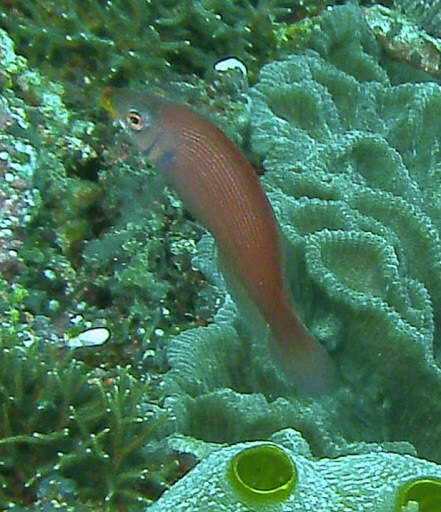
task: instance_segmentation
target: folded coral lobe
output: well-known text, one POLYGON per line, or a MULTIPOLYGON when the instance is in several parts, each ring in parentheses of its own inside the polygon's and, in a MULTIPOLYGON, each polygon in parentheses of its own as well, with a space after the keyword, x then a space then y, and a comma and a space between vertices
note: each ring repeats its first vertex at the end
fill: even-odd
POLYGON ((270 327, 274 335, 275 352, 285 371, 294 381, 300 390, 309 394, 327 391, 328 378, 332 373, 332 366, 324 349, 307 333, 294 311, 291 296, 285 283, 280 235, 273 211, 253 168, 235 145, 213 124, 186 107, 153 94, 122 90, 112 90, 106 89, 104 103, 106 108, 123 122, 138 147, 168 179, 192 214, 205 225, 215 238, 224 260, 228 262, 228 270, 257 308, 270 327))

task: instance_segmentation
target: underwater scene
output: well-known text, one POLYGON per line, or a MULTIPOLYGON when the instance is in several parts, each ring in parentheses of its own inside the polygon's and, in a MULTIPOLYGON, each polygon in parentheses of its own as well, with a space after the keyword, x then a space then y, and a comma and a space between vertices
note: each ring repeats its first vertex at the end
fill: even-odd
POLYGON ((0 510, 47 512, 440 512, 441 506, 441 0, 403 0, 366 1, 299 0, 2 0, 0 4, 0 510))

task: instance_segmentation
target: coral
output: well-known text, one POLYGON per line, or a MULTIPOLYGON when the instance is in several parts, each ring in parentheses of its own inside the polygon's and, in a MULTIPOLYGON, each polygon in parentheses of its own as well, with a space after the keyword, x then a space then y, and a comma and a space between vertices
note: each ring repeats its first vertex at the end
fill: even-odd
POLYGON ((275 431, 289 427, 296 428, 306 436, 315 457, 335 457, 354 450, 358 440, 373 441, 386 440, 388 433, 386 412, 380 407, 369 410, 357 403, 357 397, 349 394, 338 400, 327 397, 321 400, 296 400, 292 388, 284 381, 273 363, 263 337, 252 337, 241 329, 233 305, 229 303, 220 309, 211 325, 185 331, 170 341, 167 352, 171 370, 163 377, 163 391, 168 397, 164 403, 176 419, 175 427, 177 432, 210 442, 221 443, 232 443, 250 440, 267 439, 275 431), (376 429, 372 430, 372 424, 376 424, 376 429))
MULTIPOLYGON (((102 313, 104 298, 93 291, 102 287, 106 295, 109 278, 94 281, 94 262, 81 259, 86 238, 92 238, 108 221, 102 222, 100 203, 105 180, 100 184, 97 178, 97 156, 94 148, 93 123, 75 118, 62 101, 63 88, 30 69, 25 59, 16 55, 11 40, 0 29, 0 73, 3 87, 1 99, 0 170, 2 175, 0 221, 2 251, 0 289, 0 460, 0 508, 50 510, 57 504, 69 510, 135 510, 156 498, 166 485, 165 478, 178 478, 174 456, 166 451, 158 452, 154 441, 167 418, 156 405, 158 394, 143 375, 145 346, 129 354, 135 365, 126 369, 118 344, 127 346, 137 335, 129 331, 138 310, 142 319, 148 309, 140 301, 145 291, 138 286, 139 298, 130 297, 130 304, 120 301, 129 318, 114 313, 113 320, 120 329, 112 331, 115 351, 109 342, 101 351, 68 351, 66 340, 91 325, 112 324, 111 308, 102 313), (80 362, 80 358, 97 361, 98 371, 80 362)), ((134 282, 134 273, 127 267, 113 269, 123 275, 121 288, 134 282)), ((176 265, 185 250, 175 231, 169 230, 176 241, 176 265)), ((123 196, 109 195, 111 212, 123 196)), ((162 230, 165 222, 160 220, 151 229, 162 230)), ((164 304, 163 295, 157 294, 156 303, 164 304)), ((139 255, 136 263, 139 267, 146 264, 139 255)), ((137 245, 133 240, 131 256, 137 245)), ((106 185, 114 187, 110 178, 106 185)))
MULTIPOLYGON (((99 164, 96 151, 95 125, 68 110, 63 100, 64 89, 57 83, 51 82, 29 67, 25 58, 15 55, 13 43, 2 29, 0 33, 0 72, 4 86, 0 106, 0 122, 3 128, 0 137, 0 171, 4 177, 0 189, 0 268, 6 277, 20 285, 26 292, 26 314, 30 325, 33 316, 38 318, 35 325, 44 336, 61 345, 66 339, 92 326, 106 326, 112 329, 111 343, 97 357, 113 365, 135 359, 139 362, 151 337, 161 340, 162 334, 199 323, 191 307, 202 277, 191 270, 189 254, 194 251, 198 228, 185 217, 181 207, 173 198, 164 198, 164 204, 160 205, 157 198, 164 195, 164 184, 149 171, 150 183, 140 185, 146 174, 145 164, 136 159, 132 164, 141 168, 135 172, 126 164, 121 164, 118 169, 110 164, 98 175, 99 164), (170 317, 172 306, 175 314, 173 322, 170 317)), ((144 360, 146 364, 151 364, 152 357, 144 360)), ((109 159, 115 156, 109 149, 109 159)), ((90 359, 91 352, 83 355, 90 359)))
POLYGON ((80 273, 84 278, 94 276, 93 281, 89 280, 86 296, 87 300, 98 304, 102 301, 102 308, 115 308, 115 318, 120 310, 126 317, 125 323, 115 327, 114 333, 118 338, 132 332, 144 339, 150 338, 153 332, 159 329, 166 333, 171 332, 175 333, 183 327, 197 324, 198 319, 190 313, 201 279, 200 275, 191 268, 191 255, 196 249, 195 240, 201 230, 186 219, 181 205, 164 191, 164 183, 160 176, 145 167, 145 163, 137 158, 133 162, 116 165, 101 174, 99 182, 105 192, 105 199, 102 204, 103 217, 112 223, 101 234, 86 243, 82 255, 83 264, 80 273))
POLYGON ((0 504, 3 508, 14 502, 29 505, 48 496, 43 487, 45 479, 63 481, 63 489, 68 483, 78 502, 104 504, 104 510, 116 510, 131 503, 149 503, 155 495, 153 488, 161 479, 160 467, 154 448, 155 431, 167 418, 159 409, 149 404, 150 386, 148 381, 135 380, 125 368, 108 377, 93 375, 84 365, 66 357, 60 358, 56 349, 36 342, 28 348, 0 346, 0 396, 3 405, 0 414, 0 455, 2 462, 0 469, 0 504))
POLYGON ((287 239, 291 277, 308 289, 308 294, 301 294, 300 285, 294 285, 297 301, 304 306, 304 317, 311 331, 333 350, 347 382, 375 400, 386 398, 391 412, 391 438, 412 440, 421 455, 441 460, 435 440, 439 416, 440 372, 435 362, 440 350, 441 262, 440 226, 439 175, 440 120, 436 113, 441 101, 441 89, 434 83, 406 84, 392 87, 378 62, 378 52, 356 7, 334 8, 322 17, 322 31, 311 43, 313 50, 264 67, 255 90, 252 141, 257 152, 264 156, 265 180, 287 239), (423 434, 417 426, 423 418, 433 416, 433 423, 423 434), (358 27, 350 45, 344 44, 349 27, 358 27), (336 329, 330 331, 326 325, 331 311, 336 317, 336 329), (426 401, 421 401, 421 388, 431 389, 426 401), (302 103, 302 113, 293 107, 302 103))
MULTIPOLYGON (((71 263, 66 260, 69 252, 78 240, 90 234, 90 226, 85 217, 85 212, 97 201, 97 184, 85 180, 81 182, 68 176, 67 168, 74 163, 79 166, 96 158, 94 150, 86 141, 92 129, 92 124, 84 121, 73 120, 61 100, 63 90, 59 85, 51 83, 36 72, 29 69, 26 61, 14 53, 13 44, 4 31, 0 31, 0 51, 2 56, 0 70, 4 86, 2 93, 1 104, 3 129, 0 138, 1 171, 3 178, 1 188, 1 217, 2 271, 11 278, 20 279, 27 288, 32 288, 38 271, 46 277, 46 293, 42 291, 37 299, 31 292, 29 301, 50 304, 50 292, 64 287, 65 283, 74 274, 71 263), (57 235, 49 236, 49 229, 56 226, 57 235)), ((54 305, 57 293, 53 293, 54 305)))
MULTIPOLYGON (((20 270, 20 263, 18 257, 18 252, 23 245, 23 241, 20 235, 20 230, 28 225, 32 217, 33 212, 38 208, 40 200, 38 192, 33 186, 32 181, 36 167, 37 153, 35 149, 25 137, 15 137, 9 132, 15 129, 20 133, 30 126, 23 119, 23 106, 4 96, 0 101, 0 174, 2 178, 0 188, 0 269, 2 273, 11 277, 20 270)), ((13 50, 13 45, 4 32, 0 31, 0 57, 2 61, 2 72, 3 78, 6 82, 12 74, 25 71, 26 65, 24 59, 16 56, 13 50)))
MULTIPOLYGON (((399 501, 398 497, 400 486, 405 485, 412 479, 423 479, 428 476, 434 480, 441 476, 441 467, 429 462, 407 455, 384 452, 349 455, 335 459, 314 460, 296 450, 298 433, 292 430, 287 430, 274 435, 275 446, 287 457, 296 468, 298 480, 293 492, 283 502, 264 505, 264 509, 279 512, 321 510, 344 512, 372 510, 383 512, 392 511, 399 501)), ((154 504, 148 509, 153 512, 167 510, 196 512, 214 509, 220 512, 234 510, 240 512, 252 510, 262 510, 262 505, 256 503, 239 493, 229 479, 229 466, 235 458, 245 455, 249 449, 260 450, 269 444, 260 442, 234 444, 233 446, 211 448, 211 453, 154 504)), ((422 508, 421 510, 438 510, 434 508, 422 508)))
POLYGON ((272 57, 280 46, 286 46, 293 37, 290 25, 295 18, 321 10, 328 2, 324 0, 313 0, 293 2, 285 0, 247 0, 242 2, 207 0, 200 2, 170 0, 166 2, 135 0, 128 2, 117 0, 108 1, 90 0, 80 5, 75 2, 68 2, 61 13, 59 3, 52 1, 7 0, 0 11, 0 24, 9 31, 19 48, 30 60, 32 64, 40 66, 54 78, 63 78, 85 88, 97 78, 100 82, 154 79, 161 77, 164 83, 171 73, 203 73, 220 58, 232 55, 243 60, 250 69, 250 74, 255 76, 261 64, 272 57))
MULTIPOLYGON (((419 455, 440 462, 441 456, 438 443, 441 393, 440 371, 437 364, 440 348, 441 266, 439 168, 441 88, 433 83, 408 83, 392 87, 386 72, 380 65, 381 51, 357 7, 347 6, 332 9, 320 16, 321 30, 311 39, 311 49, 263 67, 258 84, 252 90, 251 141, 256 152, 262 156, 265 173, 263 181, 276 212, 286 243, 289 277, 300 316, 316 338, 326 345, 339 369, 342 381, 340 392, 313 404, 300 400, 272 366, 266 349, 267 333, 248 332, 252 319, 239 320, 228 304, 215 318, 215 325, 185 332, 170 343, 169 360, 172 369, 164 383, 181 432, 214 442, 235 442, 247 439, 266 439, 272 429, 293 426, 303 432, 316 456, 334 456, 345 453, 348 443, 409 440, 419 455), (223 418, 217 431, 212 422, 203 426, 212 417, 223 418)), ((204 241, 201 269, 211 276, 214 258, 204 241)))
POLYGON ((439 0, 394 0, 394 6, 402 11, 403 13, 422 27, 430 34, 437 36, 441 36, 440 26, 441 18, 441 5, 439 0))
MULTIPOLYGON (((199 232, 141 157, 126 157, 126 143, 106 145, 102 161, 98 159, 94 124, 76 118, 63 102, 63 88, 29 69, 27 61, 15 55, 11 41, 0 31, 2 98, 0 109, 0 169, 5 178, 0 229, 8 260, 1 260, 0 302, 1 314, 0 390, 3 405, 0 412, 0 498, 2 507, 48 510, 56 506, 69 510, 168 510, 246 509, 228 482, 225 471, 231 458, 244 449, 273 441, 292 458, 300 482, 278 509, 393 510, 400 491, 410 483, 441 476, 438 465, 416 459, 415 455, 441 461, 439 444, 441 408, 439 367, 441 282, 440 119, 441 91, 435 83, 417 83, 420 75, 409 74, 409 82, 395 87, 382 65, 382 52, 356 6, 333 8, 320 15, 308 50, 265 66, 252 92, 250 137, 255 153, 263 158, 264 182, 286 239, 289 276, 299 313, 312 334, 327 346, 340 371, 342 385, 336 395, 315 400, 299 397, 273 364, 267 349, 267 332, 251 318, 241 319, 228 298, 209 326, 205 326, 225 294, 209 236, 195 249, 199 232), (152 507, 149 503, 201 457, 188 450, 176 466, 174 453, 156 443, 171 430, 213 443, 257 442, 200 449, 207 456, 152 507), (112 335, 103 347, 77 350, 64 356, 66 339, 94 326, 106 327, 112 335), (204 280, 193 268, 189 256, 214 283, 205 292, 211 303, 198 314, 196 296, 204 280), (168 422, 151 387, 158 381, 174 424, 168 422), (163 378, 162 339, 180 332, 167 346, 170 372, 163 378), (295 427, 301 434, 271 434, 285 427, 295 427), (95 371, 73 356, 102 367, 95 371), (153 384, 141 376, 149 369, 153 384), (121 368, 130 357, 134 366, 121 368), (338 458, 315 461, 312 456, 338 458)), ((90 27, 72 2, 67 19, 57 15, 57 5, 9 1, 2 9, 16 13, 15 25, 2 18, 21 45, 33 41, 35 63, 47 43, 49 65, 78 72, 85 62, 89 75, 99 57, 99 79, 129 80, 145 55, 140 45, 154 44, 144 79, 158 75, 185 55, 180 71, 194 71, 208 45, 207 33, 219 28, 212 60, 237 42, 254 71, 290 36, 284 11, 264 11, 286 3, 260 3, 253 16, 263 12, 264 36, 271 37, 267 49, 259 46, 254 33, 241 39, 230 36, 246 29, 215 17, 216 6, 200 18, 205 3, 190 3, 199 31, 186 24, 193 21, 171 3, 161 5, 169 14, 157 17, 162 28, 148 29, 127 59, 128 39, 139 29, 143 16, 123 19, 127 33, 118 24, 118 16, 107 26, 108 12, 121 15, 123 4, 90 2, 90 27), (190 32, 194 40, 175 56, 176 41, 190 32), (52 27, 53 42, 36 25, 52 27), (117 43, 102 27, 121 33, 117 43), (76 30, 72 45, 65 35, 76 30)), ((244 3, 235 12, 238 20, 252 4, 244 3)), ((246 132, 241 107, 240 140, 246 132)))

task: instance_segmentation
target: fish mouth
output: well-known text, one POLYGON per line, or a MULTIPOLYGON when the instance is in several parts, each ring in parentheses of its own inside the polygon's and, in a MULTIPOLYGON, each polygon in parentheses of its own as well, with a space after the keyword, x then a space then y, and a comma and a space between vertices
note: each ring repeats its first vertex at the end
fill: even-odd
POLYGON ((115 89, 112 87, 105 87, 102 92, 100 100, 101 106, 109 113, 111 117, 115 119, 119 119, 120 117, 117 111, 114 107, 112 101, 112 97, 114 93, 115 89))

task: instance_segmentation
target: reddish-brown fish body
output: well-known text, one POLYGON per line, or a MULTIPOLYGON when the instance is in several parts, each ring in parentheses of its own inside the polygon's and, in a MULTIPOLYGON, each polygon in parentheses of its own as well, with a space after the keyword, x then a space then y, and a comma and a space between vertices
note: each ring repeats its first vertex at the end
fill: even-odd
POLYGON ((283 265, 283 250, 278 226, 271 206, 253 168, 235 145, 214 125, 186 107, 163 99, 159 96, 111 89, 105 93, 104 102, 107 108, 129 128, 139 148, 168 179, 192 214, 205 225, 214 236, 227 271, 246 293, 269 325, 273 336, 273 347, 283 368, 294 380, 299 389, 310 394, 326 391, 333 372, 327 353, 307 332, 295 313, 292 298, 286 284, 283 265))

